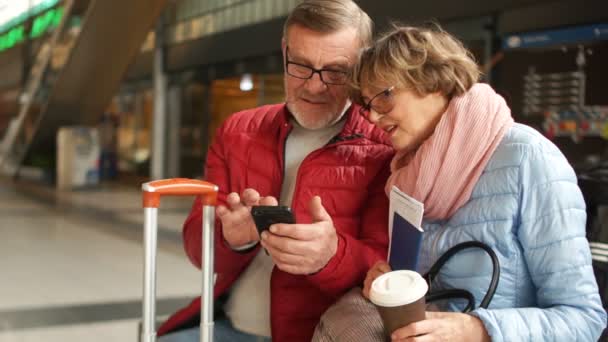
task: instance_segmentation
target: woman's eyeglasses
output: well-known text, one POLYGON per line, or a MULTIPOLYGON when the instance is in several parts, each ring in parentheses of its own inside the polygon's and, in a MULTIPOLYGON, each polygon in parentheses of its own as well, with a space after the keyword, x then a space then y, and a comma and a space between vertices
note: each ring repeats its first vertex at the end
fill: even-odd
POLYGON ((380 115, 384 115, 388 113, 393 109, 394 105, 392 97, 392 93, 396 86, 392 86, 375 95, 366 103, 360 108, 359 113, 368 120, 370 120, 371 111, 373 111, 380 115))

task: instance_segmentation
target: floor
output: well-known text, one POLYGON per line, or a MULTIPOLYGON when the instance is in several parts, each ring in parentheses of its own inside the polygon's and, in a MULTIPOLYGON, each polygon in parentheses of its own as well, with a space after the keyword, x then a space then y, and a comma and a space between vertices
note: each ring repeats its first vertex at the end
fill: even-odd
MULTIPOLYGON (((59 192, 48 186, 12 182, 1 180, 0 185, 0 342, 59 341, 137 341, 141 310, 143 255, 142 240, 143 212, 141 208, 141 193, 137 186, 107 185, 94 189, 65 192, 59 192)), ((163 317, 184 305, 200 291, 200 273, 189 263, 182 249, 180 229, 192 203, 190 198, 162 200, 159 218, 159 236, 157 286, 157 313, 163 317)))

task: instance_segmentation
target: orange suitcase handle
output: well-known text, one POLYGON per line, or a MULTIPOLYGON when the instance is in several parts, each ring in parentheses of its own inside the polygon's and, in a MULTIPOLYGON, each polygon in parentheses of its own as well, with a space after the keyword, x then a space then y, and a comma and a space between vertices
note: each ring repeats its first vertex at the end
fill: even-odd
POLYGON ((149 182, 142 185, 143 197, 143 208, 158 208, 160 205, 160 198, 163 196, 201 196, 202 205, 215 206, 217 201, 218 186, 205 181, 182 178, 174 178, 172 179, 166 179, 149 182))

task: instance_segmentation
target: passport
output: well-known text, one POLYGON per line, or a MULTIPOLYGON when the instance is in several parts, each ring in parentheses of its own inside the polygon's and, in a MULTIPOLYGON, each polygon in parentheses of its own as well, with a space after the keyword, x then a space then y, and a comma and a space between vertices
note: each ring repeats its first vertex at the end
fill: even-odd
POLYGON ((423 237, 422 221, 424 210, 424 205, 420 202, 393 186, 390 193, 389 218, 389 245, 388 262, 393 270, 408 270, 417 271, 419 255, 423 237))
POLYGON ((406 270, 417 271, 418 260, 422 239, 422 231, 406 220, 397 213, 394 213, 393 224, 391 238, 391 245, 389 257, 389 264, 392 270, 406 270))

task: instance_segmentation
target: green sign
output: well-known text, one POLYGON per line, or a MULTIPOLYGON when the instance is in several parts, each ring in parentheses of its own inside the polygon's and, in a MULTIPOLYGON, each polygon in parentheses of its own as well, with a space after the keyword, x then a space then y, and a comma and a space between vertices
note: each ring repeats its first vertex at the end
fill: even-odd
POLYGON ((0 35, 0 52, 13 47, 18 44, 24 42, 29 33, 29 39, 38 38, 50 30, 55 28, 60 24, 63 14, 63 8, 54 8, 40 15, 33 19, 30 32, 26 34, 25 26, 24 24, 18 25, 7 32, 0 35))
POLYGON ((23 25, 18 26, 12 29, 8 32, 0 36, 0 51, 8 49, 24 41, 25 39, 25 30, 23 25))
POLYGON ((63 12, 63 8, 57 8, 49 11, 35 18, 33 22, 32 27, 30 34, 30 38, 34 39, 46 33, 49 29, 57 27, 60 23, 62 18, 63 12))
POLYGON ((4 33, 14 27, 24 22, 29 18, 33 17, 45 11, 50 8, 54 7, 60 0, 0 0, 0 33, 4 33))

